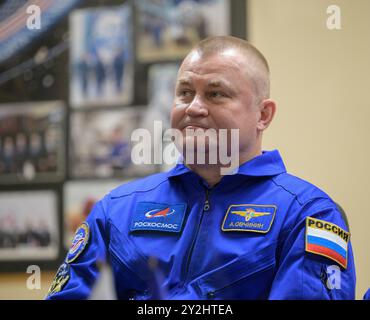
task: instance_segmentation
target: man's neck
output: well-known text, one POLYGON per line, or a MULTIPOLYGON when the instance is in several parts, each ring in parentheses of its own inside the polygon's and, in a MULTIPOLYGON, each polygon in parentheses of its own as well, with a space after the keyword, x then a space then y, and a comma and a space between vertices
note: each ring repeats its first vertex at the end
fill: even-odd
MULTIPOLYGON (((200 165, 196 164, 186 164, 185 160, 185 165, 194 172, 204 179, 210 187, 215 186, 222 178, 221 172, 221 168, 227 168, 227 166, 219 164, 204 164, 200 165)), ((239 161, 239 165, 240 165, 262 154, 262 150, 260 149, 257 151, 252 153, 246 154, 240 154, 239 161)))
POLYGON ((205 165, 207 164, 199 165, 193 164, 189 165, 185 165, 205 180, 210 187, 212 187, 218 183, 221 179, 222 178, 220 168, 221 170, 221 167, 217 165, 205 165))

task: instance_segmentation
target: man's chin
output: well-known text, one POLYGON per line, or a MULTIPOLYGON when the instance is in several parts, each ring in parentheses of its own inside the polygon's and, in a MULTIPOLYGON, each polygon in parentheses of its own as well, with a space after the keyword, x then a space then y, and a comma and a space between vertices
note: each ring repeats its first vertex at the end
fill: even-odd
POLYGON ((201 164, 199 165, 208 164, 218 164, 218 147, 217 143, 213 144, 195 142, 197 143, 186 144, 186 138, 184 143, 182 153, 185 160, 190 164, 201 164))
POLYGON ((210 141, 207 139, 198 139, 198 138, 194 140, 194 137, 185 137, 183 145, 184 145, 184 150, 189 150, 189 152, 200 153, 207 153, 213 152, 217 153, 219 148, 218 143, 217 141, 210 141))

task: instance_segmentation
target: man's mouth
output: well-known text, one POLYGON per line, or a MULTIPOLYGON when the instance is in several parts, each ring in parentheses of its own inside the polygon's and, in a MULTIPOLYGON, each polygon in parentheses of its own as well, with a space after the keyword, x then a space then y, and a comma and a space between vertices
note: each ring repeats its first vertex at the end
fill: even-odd
POLYGON ((183 128, 184 130, 188 129, 193 130, 202 129, 200 130, 205 130, 209 129, 209 128, 198 125, 188 125, 183 128))

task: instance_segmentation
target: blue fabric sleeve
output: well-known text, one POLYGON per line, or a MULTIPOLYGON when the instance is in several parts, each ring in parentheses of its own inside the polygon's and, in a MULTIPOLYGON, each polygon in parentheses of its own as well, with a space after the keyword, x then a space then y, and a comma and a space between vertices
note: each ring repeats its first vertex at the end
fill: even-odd
MULTIPOLYGON (((89 238, 85 247, 76 259, 69 263, 65 260, 61 267, 67 269, 61 277, 64 282, 59 292, 52 293, 47 295, 46 299, 86 299, 90 296, 91 290, 99 273, 98 266, 100 262, 104 262, 106 258, 107 239, 110 239, 107 235, 107 228, 103 199, 96 204, 87 218, 86 221, 89 227, 89 238)), ((56 276, 58 276, 58 271, 56 276)))
POLYGON ((333 260, 329 258, 305 251, 305 245, 306 217, 308 216, 335 224, 347 231, 349 231, 340 213, 333 202, 328 199, 322 199, 302 207, 302 211, 294 225, 290 228, 281 236, 280 257, 278 264, 276 273, 270 293, 269 299, 301 299, 316 300, 339 299, 355 299, 355 284, 356 280, 354 260, 351 243, 348 243, 348 261, 346 270, 333 260))

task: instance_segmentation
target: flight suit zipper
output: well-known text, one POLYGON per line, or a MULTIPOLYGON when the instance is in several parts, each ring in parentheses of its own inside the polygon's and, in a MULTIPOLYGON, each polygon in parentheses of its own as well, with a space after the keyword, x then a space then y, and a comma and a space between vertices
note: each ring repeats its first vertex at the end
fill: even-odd
POLYGON ((202 212, 201 213, 201 217, 196 229, 195 235, 192 242, 190 250, 188 256, 185 271, 185 278, 184 276, 185 281, 185 283, 188 277, 189 268, 192 256, 192 255, 196 241, 203 218, 205 212, 208 212, 210 209, 210 204, 209 197, 210 191, 207 187, 206 189, 205 196, 205 200, 203 204, 202 212))

